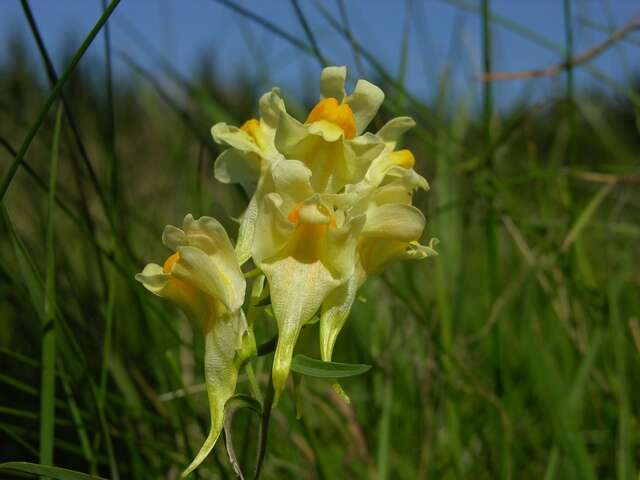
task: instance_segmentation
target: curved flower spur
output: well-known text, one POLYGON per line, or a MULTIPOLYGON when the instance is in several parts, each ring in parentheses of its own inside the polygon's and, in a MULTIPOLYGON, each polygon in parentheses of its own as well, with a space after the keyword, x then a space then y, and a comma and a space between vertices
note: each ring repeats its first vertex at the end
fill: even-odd
POLYGON ((136 277, 148 290, 175 303, 197 325, 201 327, 205 336, 205 379, 211 418, 210 432, 196 457, 183 473, 185 477, 199 466, 213 448, 223 428, 224 408, 227 401, 234 393, 239 369, 243 361, 255 353, 255 342, 252 331, 248 329, 242 307, 244 300, 246 283, 230 241, 222 225, 213 218, 205 217, 195 220, 189 213, 184 220, 182 230, 169 225, 164 229, 163 242, 174 253, 167 258, 163 265, 149 264, 136 277))

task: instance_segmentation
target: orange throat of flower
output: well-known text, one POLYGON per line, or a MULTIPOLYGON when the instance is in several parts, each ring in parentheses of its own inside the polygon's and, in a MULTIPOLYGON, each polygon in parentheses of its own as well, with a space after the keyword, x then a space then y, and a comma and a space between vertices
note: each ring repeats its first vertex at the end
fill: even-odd
POLYGON ((337 99, 330 97, 319 101, 309 114, 305 123, 309 124, 320 121, 326 121, 335 125, 342 129, 345 138, 350 139, 354 138, 356 134, 356 124, 354 115, 349 105, 345 103, 339 103, 337 99))
POLYGON ((332 214, 328 223, 302 223, 300 220, 300 211, 304 205, 301 201, 290 212, 287 217, 289 221, 296 225, 294 235, 290 244, 290 255, 303 263, 313 263, 323 258, 327 250, 327 234, 330 229, 336 228, 337 224, 335 214, 332 214))
POLYGON ((264 135, 260 127, 260 120, 253 118, 246 121, 240 128, 241 131, 243 131, 249 135, 254 143, 261 149, 264 149, 266 145, 264 135))
POLYGON ((163 268, 164 273, 169 274, 170 274, 176 262, 180 259, 180 255, 179 252, 175 252, 175 253, 168 257, 164 263, 163 268))

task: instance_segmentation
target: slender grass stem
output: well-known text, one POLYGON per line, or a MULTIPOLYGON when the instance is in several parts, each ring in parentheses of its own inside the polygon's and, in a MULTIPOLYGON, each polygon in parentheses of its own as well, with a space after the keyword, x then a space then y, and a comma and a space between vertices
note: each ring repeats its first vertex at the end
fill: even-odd
POLYGON ((62 119, 62 106, 60 106, 57 113, 51 154, 49 188, 48 196, 47 245, 47 261, 44 300, 41 389, 40 402, 40 463, 44 465, 53 465, 53 453, 55 442, 55 393, 56 333, 55 317, 56 305, 55 274, 55 247, 54 240, 55 228, 55 194, 57 182, 59 143, 62 119))
MULTIPOLYGON (((568 126, 568 138, 566 151, 563 163, 563 168, 570 168, 575 162, 577 151, 577 131, 575 100, 575 90, 574 67, 570 61, 573 56, 574 46, 574 39, 571 0, 563 0, 565 36, 565 61, 567 61, 566 76, 566 119, 568 126)), ((564 185, 564 202, 567 213, 567 227, 570 228, 574 220, 573 204, 570 185, 567 178, 564 185)))
POLYGON ((322 54, 320 50, 319 46, 306 18, 299 4, 298 0, 291 0, 294 10, 298 19, 304 30, 308 40, 312 48, 315 55, 320 63, 324 66, 328 66, 328 61, 322 54))
MULTIPOLYGON (((90 159, 83 141, 82 141, 78 126, 66 97, 61 90, 60 95, 61 102, 77 147, 79 151, 94 187, 105 211, 109 214, 109 210, 108 203, 98 179, 96 172, 90 159)), ((25 14, 42 60, 51 86, 55 87, 59 80, 58 76, 56 72, 45 44, 43 40, 28 3, 27 0, 21 0, 21 5, 25 14)), ((82 183, 78 181, 79 186, 82 183)))
MULTIPOLYGON (((487 209, 484 225, 485 231, 487 275, 488 313, 492 310, 494 302, 499 298, 499 274, 496 204, 495 194, 493 184, 485 185, 487 209)), ((493 333, 493 344, 494 380, 497 397, 503 397, 505 385, 505 357, 503 353, 504 345, 504 328, 502 322, 498 322, 497 327, 493 333)), ((482 43, 483 73, 488 76, 492 70, 492 27, 490 15, 490 0, 482 0, 482 43)), ((488 149, 493 143, 493 120, 494 108, 493 87, 490 82, 484 82, 483 87, 483 123, 484 142, 488 149)), ((500 440, 500 478, 510 479, 510 450, 507 432, 503 430, 500 440)), ((494 153, 489 148, 484 167, 487 179, 496 178, 494 153)))
POLYGON ((102 27, 118 5, 121 0, 112 0, 107 9, 105 10, 79 48, 73 56, 70 62, 59 79, 54 86, 49 95, 40 109, 35 121, 31 126, 17 154, 0 184, 0 201, 3 201, 5 195, 35 136, 44 122, 45 118, 54 102, 59 98, 64 87, 86 51, 89 47, 102 27))

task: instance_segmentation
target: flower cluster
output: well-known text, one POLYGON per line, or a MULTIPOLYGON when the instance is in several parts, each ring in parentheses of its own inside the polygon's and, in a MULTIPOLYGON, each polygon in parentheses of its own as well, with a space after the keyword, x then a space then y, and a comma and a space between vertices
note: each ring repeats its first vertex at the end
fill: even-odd
POLYGON ((367 81, 359 80, 350 96, 345 91, 346 67, 327 67, 321 73, 321 99, 302 123, 289 114, 277 88, 260 98, 260 118, 247 120, 240 128, 221 123, 212 126, 213 140, 229 147, 216 159, 215 177, 223 183, 239 183, 252 195, 241 221, 235 250, 222 226, 214 219, 185 217, 183 230, 167 226, 162 240, 174 252, 162 267, 151 263, 137 277, 151 292, 172 300, 203 327, 206 337, 206 376, 212 419, 211 433, 187 473, 197 466, 209 453, 221 431, 224 403, 234 392, 238 369, 255 351, 255 342, 242 310, 246 285, 240 266, 251 259, 266 278, 279 333, 272 369, 276 403, 285 387, 297 338, 303 326, 319 316, 321 360, 330 361, 335 343, 360 288, 369 276, 379 273, 389 262, 401 259, 420 259, 436 254, 432 247, 418 243, 426 224, 423 214, 411 204, 414 191, 428 188, 427 181, 414 170, 415 156, 408 150, 396 149, 400 136, 415 125, 411 117, 395 117, 375 133, 364 132, 385 99, 382 90, 367 81))

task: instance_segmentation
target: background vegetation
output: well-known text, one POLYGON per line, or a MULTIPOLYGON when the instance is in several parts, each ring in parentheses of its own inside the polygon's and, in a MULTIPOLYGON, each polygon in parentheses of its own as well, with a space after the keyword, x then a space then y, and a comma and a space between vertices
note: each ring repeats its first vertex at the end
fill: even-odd
MULTIPOLYGON (((403 86, 404 73, 387 71, 345 25, 345 21, 317 3, 313 14, 328 17, 337 34, 353 44, 356 65, 366 65, 367 77, 388 92, 375 126, 398 114, 415 116, 419 126, 404 139, 417 158, 417 170, 430 180, 432 191, 416 198, 429 220, 426 236, 440 237, 439 257, 425 262, 395 265, 381 277, 369 281, 336 347, 335 360, 374 365, 368 373, 343 382, 353 403, 343 404, 326 381, 304 378, 272 413, 263 478, 376 479, 457 478, 636 479, 640 457, 640 249, 640 135, 640 100, 637 84, 620 84, 599 70, 591 89, 576 89, 573 70, 591 66, 573 64, 571 2, 566 1, 567 42, 558 55, 569 60, 543 75, 557 75, 559 95, 520 101, 498 114, 490 82, 477 81, 471 88, 481 94, 481 108, 450 89, 449 71, 438 72, 439 94, 430 102, 413 97, 403 86)), ((207 131, 217 120, 238 124, 256 113, 259 79, 239 75, 234 87, 221 84, 212 66, 204 63, 187 79, 165 64, 159 77, 120 53, 132 75, 114 80, 110 66, 81 61, 76 69, 54 72, 42 42, 40 59, 27 57, 17 41, 8 62, 0 66, 0 159, 3 197, 0 233, 0 461, 19 460, 56 465, 112 478, 176 478, 198 449, 209 422, 202 380, 202 340, 174 308, 152 296, 132 279, 145 263, 166 257, 159 238, 165 223, 179 224, 184 213, 216 216, 232 231, 247 199, 237 190, 214 182, 211 167, 219 151, 207 131), (59 99, 49 92, 71 73, 59 99), (28 150, 23 149, 30 134, 36 134, 28 150)), ((234 416, 233 441, 240 462, 248 472, 255 461, 259 419, 247 409, 234 416)), ((193 478, 235 478, 222 441, 193 478)), ((306 37, 287 39, 319 63, 352 61, 322 57, 322 40, 305 27, 306 37)), ((483 69, 490 74, 493 18, 485 2, 477 13, 483 25, 483 69)), ((305 329, 297 351, 317 357, 317 333, 314 327, 305 329)), ((263 310, 256 322, 259 344, 274 334, 274 322, 263 310)), ((238 14, 287 40, 286 34, 268 20, 236 8, 238 14)), ((287 98, 289 108, 302 119, 316 93, 304 99, 287 98)), ((266 385, 271 358, 266 354, 253 363, 258 380, 266 385)), ((638 37, 626 35, 611 42, 629 42, 638 50, 638 37)), ((238 390, 250 392, 243 374, 238 390)), ((295 10, 304 27, 304 12, 295 10)))

